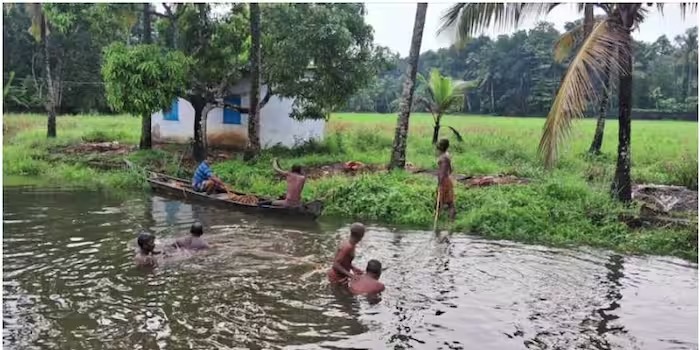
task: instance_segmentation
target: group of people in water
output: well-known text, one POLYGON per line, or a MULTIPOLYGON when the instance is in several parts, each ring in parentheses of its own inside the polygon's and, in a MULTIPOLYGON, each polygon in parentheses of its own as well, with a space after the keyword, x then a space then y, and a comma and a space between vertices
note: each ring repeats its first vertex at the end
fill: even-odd
MULTIPOLYGON (((385 288, 383 283, 379 282, 382 270, 382 266, 379 261, 373 259, 369 261, 365 270, 360 269, 352 264, 355 257, 355 250, 358 243, 363 239, 365 232, 365 226, 360 223, 353 223, 350 228, 350 238, 342 243, 336 253, 331 266, 327 273, 328 279, 332 284, 346 286, 355 295, 368 294, 376 294, 382 292, 385 288)), ((155 235, 143 231, 137 238, 138 252, 135 257, 135 262, 138 267, 154 268, 159 264, 157 256, 164 253, 156 250, 155 235)), ((194 251, 206 250, 210 248, 207 242, 202 238, 203 230, 201 223, 195 221, 190 228, 190 235, 176 240, 166 248, 194 251)))
MULTIPOLYGON (((347 286, 353 294, 376 294, 381 292, 386 288, 379 280, 382 270, 382 264, 376 259, 369 260, 365 271, 351 264, 355 257, 355 250, 358 243, 363 239, 365 232, 365 226, 359 222, 351 225, 349 238, 340 244, 327 274, 330 284, 347 286)), ((451 177, 453 169, 448 151, 449 143, 448 139, 442 139, 436 144, 438 172, 437 210, 448 210, 450 219, 454 220, 456 213, 453 181, 451 177)), ((300 165, 294 165, 289 172, 281 170, 275 158, 272 165, 275 171, 286 178, 287 184, 287 190, 285 198, 268 203, 275 206, 294 207, 301 205, 301 195, 306 179, 300 165)), ((218 191, 228 191, 226 186, 212 171, 210 167, 211 160, 208 156, 197 168, 192 179, 192 186, 195 191, 201 192, 214 193, 218 191)), ((155 237, 148 233, 141 233, 137 239, 139 251, 135 259, 137 266, 153 266, 157 265, 156 255, 161 254, 155 250, 155 237)), ((190 236, 178 239, 170 245, 171 248, 193 250, 209 249, 209 245, 202 239, 203 229, 199 222, 195 222, 190 228, 190 236)))

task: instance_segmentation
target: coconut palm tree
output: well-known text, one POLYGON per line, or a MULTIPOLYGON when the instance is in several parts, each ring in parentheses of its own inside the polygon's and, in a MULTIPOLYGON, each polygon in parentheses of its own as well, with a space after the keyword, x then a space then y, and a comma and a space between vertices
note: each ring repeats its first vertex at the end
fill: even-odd
POLYGON ((697 67, 698 47, 698 30, 696 26, 695 28, 688 29, 684 35, 680 35, 675 38, 675 40, 679 45, 681 49, 681 65, 683 68, 683 91, 682 95, 684 103, 686 98, 692 94, 692 85, 693 67, 697 67))
POLYGON ((47 98, 45 104, 48 115, 47 128, 47 137, 51 138, 56 137, 56 112, 57 94, 56 87, 53 80, 52 72, 50 62, 50 42, 49 32, 50 26, 44 8, 45 5, 40 3, 29 3, 24 5, 31 18, 31 26, 29 30, 32 35, 37 42, 43 44, 44 58, 43 56, 46 74, 47 92, 47 98))
MULTIPOLYGON (((573 119, 581 117, 589 102, 600 100, 595 86, 601 86, 606 70, 610 73, 617 72, 619 93, 619 112, 618 154, 615 174, 611 188, 612 195, 624 202, 631 202, 630 152, 632 93, 632 43, 631 30, 636 27, 644 20, 649 10, 640 3, 619 3, 607 5, 610 10, 606 16, 596 21, 590 34, 583 42, 571 62, 563 79, 547 118, 538 150, 543 157, 546 166, 551 166, 555 161, 560 145, 568 135, 573 119)), ((519 3, 497 4, 485 4, 471 3, 457 5, 446 13, 444 27, 459 23, 459 33, 469 35, 489 26, 492 21, 502 25, 517 25, 525 16, 546 13, 554 4, 527 4, 519 3)), ((683 18, 688 9, 695 11, 698 4, 680 4, 683 18)), ((664 4, 655 4, 658 10, 663 10, 664 4)))
MULTIPOLYGON (((442 126, 441 121, 442 116, 451 109, 463 106, 465 83, 461 82, 455 82, 449 77, 441 75, 438 69, 432 69, 429 82, 420 74, 418 74, 418 81, 422 83, 426 87, 425 92, 425 96, 420 96, 418 99, 433 116, 434 122, 434 128, 432 138, 432 143, 436 145, 439 135, 439 131, 442 126)), ((446 126, 453 132, 459 141, 463 140, 458 131, 452 127, 446 126)))
POLYGON ((408 61, 407 77, 404 83, 403 92, 399 108, 399 115, 392 148, 391 158, 388 169, 404 169, 406 160, 406 151, 409 121, 410 113, 416 84, 416 76, 418 67, 418 63, 427 9, 427 3, 418 3, 417 6, 411 44, 408 61))

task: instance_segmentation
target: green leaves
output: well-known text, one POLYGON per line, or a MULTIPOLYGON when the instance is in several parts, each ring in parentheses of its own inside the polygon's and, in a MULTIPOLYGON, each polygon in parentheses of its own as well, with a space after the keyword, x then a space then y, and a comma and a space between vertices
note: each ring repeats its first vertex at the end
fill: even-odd
POLYGON ((294 97, 297 101, 294 107, 293 118, 324 118, 327 112, 342 107, 355 92, 369 84, 374 76, 385 67, 387 60, 383 51, 378 50, 373 43, 372 28, 364 21, 362 4, 273 4, 262 6, 262 22, 263 40, 262 45, 263 81, 272 85, 275 94, 285 97, 294 97))
POLYGON ((128 47, 121 43, 115 43, 104 49, 104 60, 102 70, 102 75, 105 82, 108 103, 114 110, 140 116, 147 115, 170 106, 174 99, 184 92, 187 82, 187 77, 193 64, 193 60, 185 56, 182 52, 166 50, 154 45, 140 45, 128 47))
POLYGON ((418 81, 424 85, 426 93, 423 97, 427 103, 427 107, 432 114, 440 116, 450 111, 451 109, 461 107, 463 100, 463 93, 466 85, 463 83, 458 83, 454 81, 449 77, 441 75, 438 69, 432 69, 429 82, 422 75, 418 75, 418 81))

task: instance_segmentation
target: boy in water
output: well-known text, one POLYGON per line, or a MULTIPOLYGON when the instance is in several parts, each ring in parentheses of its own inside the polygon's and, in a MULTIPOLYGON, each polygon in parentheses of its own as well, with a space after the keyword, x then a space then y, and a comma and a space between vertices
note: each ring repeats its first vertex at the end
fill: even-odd
POLYGON ((155 238, 151 233, 143 232, 138 235, 137 242, 139 249, 139 251, 135 257, 135 263, 137 267, 157 267, 157 258, 153 255, 160 254, 160 252, 155 252, 155 238))
POLYGON ((380 277, 382 269, 381 263, 377 260, 372 259, 367 263, 366 273, 358 277, 355 277, 349 281, 349 286, 350 292, 355 295, 377 294, 385 290, 384 284, 378 281, 380 277))
POLYGON ((453 182, 451 176, 453 170, 452 168, 450 155, 448 154, 449 142, 447 139, 440 139, 436 146, 438 155, 437 154, 438 170, 438 184, 439 206, 439 210, 448 209, 450 220, 454 221, 456 214, 454 188, 453 182))
POLYGON ((356 246, 363 238, 365 231, 364 225, 360 223, 353 223, 350 228, 350 236, 349 240, 342 243, 337 251, 332 265, 327 274, 329 281, 336 284, 345 284, 351 277, 363 274, 362 270, 351 264, 355 256, 355 250, 356 246))
POLYGON ((195 171, 192 181, 192 186, 195 191, 200 192, 204 192, 211 194, 218 190, 225 190, 225 186, 221 180, 216 176, 213 173, 210 167, 211 161, 211 157, 207 156, 205 160, 201 162, 195 171))
POLYGON ((284 200, 276 200, 271 202, 271 205, 276 206, 293 207, 297 207, 301 205, 301 193, 302 193, 306 178, 302 173, 301 165, 293 165, 290 172, 285 171, 280 169, 276 158, 273 161, 273 169, 278 173, 286 177, 287 187, 286 195, 284 200))
POLYGON ((178 248, 194 250, 199 250, 208 249, 209 245, 202 238, 203 232, 203 228, 200 222, 196 221, 191 225, 190 232, 191 236, 178 239, 172 246, 178 248))

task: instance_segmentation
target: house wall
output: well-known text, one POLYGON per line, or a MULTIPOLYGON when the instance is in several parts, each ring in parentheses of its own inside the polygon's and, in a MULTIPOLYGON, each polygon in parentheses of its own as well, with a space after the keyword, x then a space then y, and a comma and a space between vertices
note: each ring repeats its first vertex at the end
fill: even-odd
MULTIPOLYGON (((313 138, 322 140, 324 134, 325 120, 312 120, 300 122, 289 118, 292 108, 293 100, 288 98, 280 98, 274 95, 261 110, 260 120, 261 120, 260 130, 261 146, 265 148, 280 144, 290 147, 313 138)), ((152 136, 155 143, 185 143, 193 137, 194 117, 194 110, 192 106, 186 99, 178 98, 178 121, 164 120, 162 111, 157 112, 152 115, 152 136)), ((214 108, 207 115, 207 140, 209 145, 222 147, 237 148, 244 148, 247 142, 248 114, 240 114, 240 124, 224 124, 224 110, 220 108, 214 108)), ((244 79, 231 89, 233 95, 239 95, 243 106, 249 105, 250 93, 249 94, 250 80, 244 79)), ((267 93, 267 86, 263 85, 260 93, 261 97, 267 93)))
POLYGON ((191 104, 186 99, 178 98, 178 114, 179 120, 175 121, 165 120, 163 110, 152 114, 151 121, 152 141, 158 143, 186 143, 193 137, 194 117, 194 110, 191 104))

